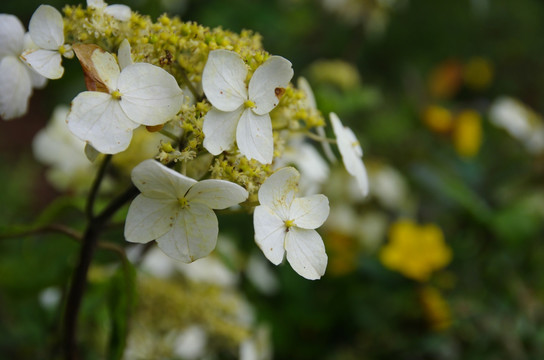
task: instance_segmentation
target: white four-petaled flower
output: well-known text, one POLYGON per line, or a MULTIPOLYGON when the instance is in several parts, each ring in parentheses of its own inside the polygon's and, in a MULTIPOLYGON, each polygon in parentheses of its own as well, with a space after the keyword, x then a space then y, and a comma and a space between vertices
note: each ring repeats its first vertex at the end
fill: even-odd
POLYGON ((337 138, 338 147, 345 167, 349 174, 353 176, 356 180, 359 188, 363 196, 367 195, 369 190, 368 181, 368 176, 362 159, 363 151, 355 135, 351 129, 343 126, 338 116, 334 113, 330 113, 330 118, 334 132, 337 138))
POLYGON ((27 112, 29 98, 32 92, 33 87, 38 88, 44 86, 47 79, 37 73, 21 61, 20 57, 24 49, 31 47, 34 45, 25 30, 22 24, 18 18, 12 15, 6 14, 0 14, 0 115, 4 120, 8 120, 22 116, 27 112))
MULTIPOLYGON (((88 142, 97 150, 103 153, 114 154, 125 150, 128 146, 132 137, 132 131, 140 125, 154 126, 163 124, 176 115, 183 103, 183 94, 174 77, 162 68, 146 63, 137 63, 131 64, 127 59, 127 65, 121 71, 114 57, 110 54, 97 49, 92 52, 91 59, 97 77, 106 88, 108 92, 88 91, 80 93, 72 102, 72 107, 67 119, 70 130, 81 139, 88 142)), ((120 55, 120 60, 127 57, 120 55)))
POLYGON ((64 70, 61 64, 63 56, 67 58, 72 58, 74 54, 70 45, 64 44, 64 26, 62 16, 58 10, 51 6, 47 5, 41 5, 34 13, 29 24, 29 32, 31 37, 37 48, 33 49, 29 49, 21 55, 22 59, 28 63, 36 72, 45 77, 51 79, 57 79, 63 76, 64 70))
POLYGON ((300 198, 294 197, 298 191, 299 172, 290 166, 273 173, 262 185, 258 194, 260 205, 255 208, 254 217, 255 241, 265 255, 273 264, 278 265, 283 260, 285 253, 287 260, 295 271, 300 275, 308 279, 318 279, 324 274, 327 263, 327 257, 322 239, 314 229, 322 225, 329 215, 329 205, 327 197, 321 194, 300 198))
POLYGON ((132 170, 132 181, 141 192, 134 200, 130 206, 127 216, 125 227, 125 237, 128 242, 145 243, 156 240, 158 245, 167 255, 184 262, 188 263, 208 255, 215 248, 218 234, 218 220, 212 209, 223 209, 240 203, 246 200, 248 196, 247 191, 239 185, 223 180, 205 180, 198 182, 162 165, 156 161, 149 159, 141 163, 132 170))
POLYGON ((209 55, 202 77, 202 84, 205 95, 213 107, 205 116, 203 127, 203 131, 205 135, 204 146, 210 153, 217 155, 231 148, 236 140, 240 153, 251 159, 255 159, 262 163, 271 163, 273 156, 273 139, 272 126, 269 112, 276 107, 287 86, 293 75, 292 64, 283 57, 272 56, 256 69, 247 87, 245 82, 248 70, 240 55, 232 51, 224 50, 213 50, 209 55))
POLYGON ((111 16, 116 19, 120 21, 126 21, 130 20, 132 13, 130 7, 126 5, 118 4, 109 5, 102 0, 87 0, 87 7, 92 8, 96 10, 104 12, 106 14, 111 16))

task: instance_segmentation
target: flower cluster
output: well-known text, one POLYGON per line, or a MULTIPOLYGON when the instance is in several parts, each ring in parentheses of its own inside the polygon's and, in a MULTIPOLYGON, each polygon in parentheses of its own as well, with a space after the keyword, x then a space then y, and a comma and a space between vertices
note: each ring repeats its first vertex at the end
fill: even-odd
MULTIPOLYGON (((140 192, 130 205, 125 226, 125 237, 129 242, 146 243, 154 240, 166 254, 183 262, 190 262, 206 256, 215 248, 219 231, 217 218, 213 210, 240 205, 245 211, 254 212, 255 241, 269 260, 277 266, 285 257, 296 272, 308 279, 318 279, 325 273, 327 257, 321 236, 314 230, 325 222, 329 213, 328 198, 315 194, 328 175, 328 165, 309 140, 321 142, 329 161, 336 161, 329 143, 336 143, 346 169, 356 179, 361 196, 368 194, 368 179, 362 159, 362 150, 352 131, 343 125, 335 114, 329 114, 336 140, 326 139, 326 121, 317 108, 310 87, 304 79, 299 79, 299 89, 291 83, 294 74, 291 62, 280 56, 273 56, 262 49, 259 36, 247 31, 237 34, 219 29, 211 29, 164 15, 155 22, 123 5, 110 5, 98 0, 87 0, 87 6, 66 6, 63 14, 49 5, 41 5, 32 16, 27 36, 18 19, 11 15, 0 14, 0 113, 5 120, 24 115, 32 87, 43 85, 45 78, 53 80, 64 76, 63 58, 70 59, 75 55, 83 70, 86 90, 76 95, 69 110, 49 132, 70 133, 73 139, 66 140, 74 150, 92 159, 98 154, 114 155, 112 162, 123 173, 132 170, 132 181, 140 192), (300 180, 305 197, 296 198, 300 180), (315 163, 320 176, 312 176, 313 168, 315 163), (133 133, 140 145, 132 147, 133 133)), ((41 140, 36 142, 40 158, 54 168, 65 169, 62 176, 69 177, 69 169, 94 168, 87 166, 63 166, 67 147, 48 146, 41 140)), ((62 139, 52 133, 48 137, 62 139)))

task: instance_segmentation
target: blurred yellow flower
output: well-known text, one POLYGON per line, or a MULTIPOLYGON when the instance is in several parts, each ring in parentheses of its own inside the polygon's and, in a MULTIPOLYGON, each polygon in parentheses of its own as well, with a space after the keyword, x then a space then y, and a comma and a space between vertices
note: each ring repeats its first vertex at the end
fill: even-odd
POLYGON ((462 65, 456 60, 446 60, 433 69, 428 80, 428 87, 430 95, 434 98, 443 99, 448 99, 454 96, 460 88, 462 81, 462 65))
POLYGON ((420 299, 423 309, 424 314, 429 324, 433 330, 438 331, 444 330, 450 327, 452 321, 450 308, 447 302, 443 297, 439 290, 431 286, 426 286, 420 290, 420 299))
POLYGON ((438 226, 431 224, 420 226, 408 220, 401 220, 393 224, 389 230, 389 243, 383 247, 380 253, 380 259, 384 266, 392 270, 398 271, 405 276, 418 281, 427 281, 432 272, 444 267, 450 262, 452 255, 451 250, 445 242, 443 233, 438 226))
POLYGON ((454 123, 453 119, 453 115, 451 111, 444 107, 436 105, 429 105, 424 109, 422 116, 423 121, 428 128, 433 131, 439 133, 447 133, 451 131, 454 123))
POLYGON ((467 87, 473 90, 482 90, 488 87, 492 81, 493 75, 493 67, 491 63, 486 59, 482 57, 473 57, 466 63, 463 69, 463 75, 464 81, 467 87))
POLYGON ((359 245, 354 237, 338 231, 330 231, 325 238, 325 243, 329 259, 327 269, 329 275, 340 276, 346 275, 354 271, 357 267, 357 263, 359 255, 359 245))
POLYGON ((350 63, 340 60, 318 60, 311 65, 309 69, 311 79, 316 83, 328 83, 336 86, 342 90, 347 91, 354 89, 361 84, 361 77, 357 68, 350 63))
POLYGON ((467 157, 472 157, 477 154, 481 146, 483 136, 482 131, 482 123, 481 116, 476 111, 470 110, 465 110, 458 115, 455 121, 455 125, 453 135, 453 141, 455 149, 460 156, 467 157))

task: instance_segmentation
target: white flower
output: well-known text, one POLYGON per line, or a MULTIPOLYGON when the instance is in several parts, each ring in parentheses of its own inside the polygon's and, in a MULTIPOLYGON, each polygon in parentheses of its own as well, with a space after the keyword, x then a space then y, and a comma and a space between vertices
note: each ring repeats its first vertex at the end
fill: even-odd
POLYGON ((25 30, 22 24, 18 18, 12 15, 6 14, 0 14, 0 115, 4 120, 8 120, 22 116, 27 112, 28 106, 28 101, 34 87, 42 87, 45 83, 45 79, 21 61, 20 56, 26 47, 33 45, 25 35, 25 30))
POLYGON ((203 131, 205 135, 204 146, 210 153, 217 155, 233 146, 235 139, 241 153, 249 159, 255 159, 262 163, 271 163, 273 156, 273 141, 272 126, 269 112, 276 107, 288 84, 293 75, 292 65, 288 60, 278 56, 272 56, 255 71, 247 87, 245 81, 248 70, 240 56, 235 52, 224 50, 215 50, 210 53, 202 77, 202 86, 207 98, 214 107, 205 116, 203 127, 203 131))
MULTIPOLYGON (((312 90, 310 85, 307 80, 303 77, 299 77, 297 82, 297 86, 306 94, 305 102, 307 106, 313 109, 317 109, 317 104, 312 90)), ((321 141, 321 145, 326 156, 329 161, 335 163, 336 159, 333 153, 329 142, 325 141, 321 141)), ((319 136, 325 138, 326 134, 323 126, 315 127, 319 136)))
POLYGON ((237 184, 221 180, 205 180, 198 182, 162 165, 154 160, 146 160, 134 168, 132 175, 133 182, 141 192, 131 204, 127 216, 125 227, 125 237, 129 242, 144 243, 156 240, 158 245, 167 255, 187 263, 208 255, 215 247, 218 234, 218 221, 212 209, 223 209, 237 204, 247 199, 248 195, 247 191, 237 184))
MULTIPOLYGON (((97 77, 101 84, 109 92, 87 91, 79 94, 72 102, 72 106, 67 120, 70 130, 81 139, 88 142, 97 150, 103 153, 112 154, 118 153, 126 149, 130 143, 132 136, 132 131, 140 125, 153 126, 163 124, 176 115, 183 103, 183 94, 174 77, 164 70, 156 66, 146 63, 137 63, 128 65, 121 70, 112 55, 97 48, 90 56, 90 62, 93 67, 93 76, 97 77)), ((74 47, 79 58, 78 48, 74 47)))
POLYGON ((66 123, 66 118, 69 111, 68 106, 57 106, 48 125, 37 133, 33 140, 32 147, 35 158, 46 165, 50 166, 46 174, 48 179, 57 189, 64 190, 70 189, 81 190, 88 190, 91 184, 96 169, 93 165, 86 157, 84 151, 85 143, 73 135, 69 130, 66 123))
POLYGON ((334 113, 330 113, 330 118, 333 128, 333 130, 337 138, 338 147, 345 167, 349 174, 353 176, 356 180, 359 188, 363 196, 367 195, 369 190, 367 173, 364 165, 362 159, 363 152, 359 143, 355 135, 351 129, 343 126, 338 116, 334 113))
POLYGON ((255 208, 254 217, 255 241, 265 255, 273 264, 277 265, 283 260, 285 252, 287 260, 296 272, 307 279, 318 279, 324 274, 327 263, 327 257, 322 239, 315 229, 323 224, 329 213, 329 205, 327 197, 321 194, 300 198, 294 197, 298 191, 299 172, 290 166, 277 171, 263 183, 258 193, 260 205, 255 208))
POLYGON ((321 187, 329 177, 329 168, 327 164, 316 149, 311 144, 304 142, 303 136, 296 136, 291 138, 286 147, 283 155, 275 160, 274 165, 277 169, 291 164, 296 166, 300 171, 302 176, 299 184, 301 193, 306 194, 314 194, 320 191, 321 187))
POLYGON ((129 6, 119 4, 109 5, 102 0, 87 0, 87 7, 102 11, 106 14, 111 16, 118 20, 122 21, 126 21, 130 20, 131 16, 131 10, 129 6))
POLYGON ((47 5, 41 5, 34 13, 30 21, 29 28, 30 35, 33 41, 38 48, 25 51, 21 56, 34 70, 43 76, 50 79, 57 79, 63 76, 64 70, 61 64, 63 56, 67 58, 72 58, 74 54, 70 45, 64 44, 64 28, 62 16, 54 7, 47 5))
POLYGON ((505 129, 512 136, 523 143, 527 150, 534 154, 538 154, 544 150, 544 124, 541 117, 522 103, 515 99, 508 97, 501 97, 494 101, 489 110, 490 121, 497 126, 505 129))

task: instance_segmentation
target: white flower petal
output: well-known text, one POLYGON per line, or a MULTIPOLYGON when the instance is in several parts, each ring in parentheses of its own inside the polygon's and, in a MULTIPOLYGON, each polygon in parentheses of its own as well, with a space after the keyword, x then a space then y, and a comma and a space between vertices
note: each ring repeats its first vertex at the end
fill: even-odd
POLYGON ((130 119, 140 124, 152 126, 162 124, 174 117, 180 109, 183 103, 183 96, 182 92, 173 76, 163 69, 153 65, 145 63, 136 63, 125 68, 121 73, 118 83, 118 87, 121 94, 121 106, 130 119))
POLYGON ((175 199, 152 199, 142 195, 138 195, 132 202, 129 209, 125 224, 124 235, 127 241, 135 243, 147 243, 160 237, 172 229, 174 225, 177 215, 177 211, 180 209, 179 204, 175 199))
POLYGON ((266 206, 256 206, 254 213, 254 219, 255 241, 266 257, 270 261, 277 266, 283 259, 285 251, 284 246, 284 241, 286 232, 286 228, 283 220, 276 215, 273 210, 266 206))
POLYGON ((146 197, 161 199, 178 199, 185 196, 190 187, 197 183, 196 180, 187 177, 167 167, 152 159, 148 159, 137 165, 132 171, 131 177, 134 184, 146 197))
POLYGON ((298 183, 300 175, 296 169, 292 167, 287 167, 279 170, 266 179, 260 188, 258 194, 258 198, 261 205, 264 205, 270 208, 284 221, 289 220, 290 208, 292 202, 298 190, 298 183))
POLYGON ((7 56, 19 56, 23 50, 23 43, 25 31, 22 23, 16 16, 7 14, 0 14, 0 59, 1 59, 7 56))
POLYGON ((271 164, 273 157, 273 137, 271 120, 269 114, 259 115, 255 114, 252 110, 248 108, 242 114, 237 127, 236 136, 237 144, 241 153, 249 159, 255 159, 264 164, 271 164))
POLYGON ((129 6, 119 4, 115 4, 113 5, 107 6, 103 12, 111 16, 120 21, 126 21, 130 20, 132 14, 129 6))
POLYGON ((58 50, 59 47, 64 44, 63 20, 60 12, 53 7, 48 5, 40 5, 31 18, 29 25, 29 32, 35 44, 41 48, 48 50, 58 50))
POLYGON ((203 131, 205 136, 203 145, 212 155, 218 155, 222 152, 231 148, 234 143, 236 135, 236 129, 242 113, 245 107, 241 106, 237 109, 230 112, 225 112, 212 108, 205 116, 203 124, 203 131))
POLYGON ((337 138, 338 147, 345 167, 349 174, 355 177, 359 188, 363 195, 366 196, 369 190, 368 183, 368 178, 366 169, 361 158, 362 154, 362 150, 356 138, 351 129, 344 127, 336 114, 331 113, 330 118, 333 128, 333 130, 337 138))
POLYGON ((120 71, 119 66, 113 55, 100 49, 95 49, 92 53, 91 57, 91 61, 97 76, 108 88, 111 92, 117 90, 118 86, 118 82, 120 75, 120 71))
POLYGON ((23 63, 13 56, 7 56, 0 60, 0 116, 5 120, 9 120, 23 115, 27 112, 28 104, 28 100, 32 92, 31 80, 29 75, 28 68, 23 63))
POLYGON ((87 2, 86 3, 88 8, 96 8, 94 9, 106 7, 106 3, 102 0, 87 0, 87 2))
POLYGON ((125 150, 128 146, 132 137, 132 130, 139 126, 128 118, 119 105, 118 101, 113 99, 110 94, 98 92, 82 92, 72 102, 72 107, 67 119, 68 125, 73 134, 85 141, 88 141, 96 149, 102 153, 109 154, 114 154, 125 150))
POLYGON ((222 180, 209 179, 198 182, 189 189, 186 198, 191 203, 200 203, 205 205, 212 209, 223 209, 240 203, 246 200, 248 196, 248 192, 241 186, 231 182, 222 180))
POLYGON ((28 66, 27 67, 28 73, 30 77, 31 81, 32 87, 38 89, 43 89, 47 83, 47 78, 41 75, 34 70, 28 66))
POLYGON ((121 43, 118 50, 118 60, 120 69, 122 70, 133 63, 131 55, 131 47, 129 41, 125 38, 121 43))
POLYGON ((321 226, 325 221, 329 214, 329 202, 327 196, 320 194, 310 196, 301 198, 295 198, 291 204, 290 213, 291 218, 296 226, 305 229, 314 229, 321 226))
POLYGON ((218 230, 218 225, 217 218, 213 211, 205 205, 196 203, 192 203, 186 208, 179 211, 177 218, 172 230, 157 239, 158 246, 168 255, 173 258, 189 263, 206 256, 215 248, 217 242, 218 230))
POLYGON ((57 79, 61 78, 64 72, 64 69, 61 64, 62 60, 62 57, 59 52, 50 50, 37 49, 39 50, 31 50, 22 54, 21 58, 29 64, 31 68, 39 74, 49 79, 57 79))
POLYGON ((295 227, 291 227, 286 236, 285 243, 285 247, 287 254, 287 259, 293 269, 300 275, 307 279, 312 280, 319 279, 325 272, 328 260, 323 242, 321 236, 314 230, 302 229, 295 227))
POLYGON ((202 86, 207 98, 213 106, 222 111, 233 111, 242 105, 247 99, 247 91, 245 81, 247 74, 247 68, 240 56, 236 52, 225 50, 214 50, 209 53, 208 59, 203 71, 202 78, 202 86))
POLYGON ((249 98, 257 105, 253 110, 256 114, 261 115, 269 113, 278 104, 280 99, 283 94, 284 90, 288 85, 294 73, 292 68, 292 64, 285 58, 278 56, 272 56, 255 71, 249 83, 249 98))

